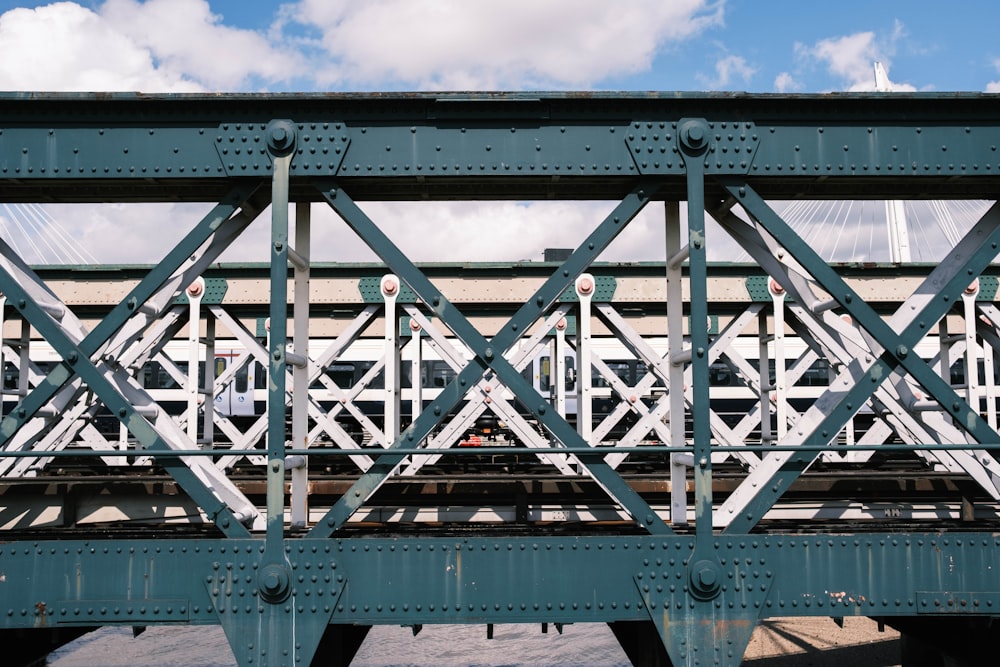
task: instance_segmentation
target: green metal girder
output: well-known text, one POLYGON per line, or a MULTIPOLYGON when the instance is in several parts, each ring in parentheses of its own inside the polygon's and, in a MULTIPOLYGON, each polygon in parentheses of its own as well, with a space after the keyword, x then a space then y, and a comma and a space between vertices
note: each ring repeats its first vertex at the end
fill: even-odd
MULTIPOLYGON (((358 288, 364 304, 384 303, 385 301, 381 291, 381 277, 363 277, 358 282, 358 288)), ((418 299, 412 289, 404 283, 399 286, 399 292, 396 297, 396 303, 416 303, 418 299)))
POLYGON ((770 277, 766 275, 759 275, 755 276, 748 276, 745 281, 747 290, 751 301, 756 302, 771 303, 773 300, 768 289, 768 284, 770 277))
MULTIPOLYGON (((648 619, 650 610, 690 606, 684 564, 695 546, 693 536, 633 536, 513 537, 399 537, 288 541, 283 550, 292 566, 294 595, 341 623, 386 624, 483 622, 599 622, 648 619)), ((717 538, 712 550, 721 564, 723 590, 711 607, 718 609, 753 609, 756 616, 900 616, 968 614, 995 616, 1000 612, 1000 574, 994 566, 1000 537, 977 533, 913 533, 738 535, 717 538)), ((220 613, 255 616, 261 613, 254 566, 264 551, 262 539, 161 539, 143 540, 38 541, 0 546, 5 595, 0 603, 0 629, 47 626, 130 625, 145 623, 218 623, 220 613)))
MULTIPOLYGON (((224 278, 207 278, 205 281, 205 286, 201 301, 202 305, 217 305, 221 304, 228 289, 228 281, 224 278)), ((173 302, 177 304, 189 304, 190 300, 186 290, 173 302)))
MULTIPOLYGON (((739 94, 516 94, 243 95, 0 94, 0 178, 17 180, 0 195, 4 201, 34 200, 31 193, 44 187, 49 196, 65 201, 175 199, 198 201, 213 197, 226 180, 245 177, 269 178, 272 166, 267 147, 269 122, 287 118, 297 143, 289 171, 292 177, 333 177, 357 182, 350 189, 356 199, 483 196, 477 181, 489 178, 494 196, 601 198, 619 196, 629 189, 621 184, 646 174, 680 178, 685 172, 678 154, 677 124, 684 118, 705 118, 709 132, 702 166, 707 174, 747 175, 764 196, 820 196, 958 193, 968 196, 991 196, 1000 177, 1000 130, 996 95, 901 95, 863 94, 781 97, 739 94)), ((680 183, 667 197, 684 193, 680 183)))
MULTIPOLYGON (((612 276, 595 276, 594 281, 594 290, 592 296, 592 302, 597 303, 607 303, 612 301, 617 287, 617 280, 612 276)), ((569 287, 560 297, 558 302, 565 303, 575 303, 580 301, 579 297, 574 287, 569 287)))

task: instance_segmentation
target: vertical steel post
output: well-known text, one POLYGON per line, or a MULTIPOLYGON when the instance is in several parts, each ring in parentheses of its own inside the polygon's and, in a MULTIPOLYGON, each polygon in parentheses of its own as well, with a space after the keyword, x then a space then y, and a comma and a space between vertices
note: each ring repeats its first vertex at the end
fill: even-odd
POLYGON ((785 343, 785 290, 773 279, 768 281, 768 289, 772 298, 774 331, 773 335, 774 349, 774 386, 776 411, 776 439, 780 442, 787 432, 787 389, 785 343))
MULTIPOLYGON (((695 515, 694 549, 686 563, 687 574, 686 599, 672 606, 665 599, 659 609, 654 609, 655 599, 646 599, 652 622, 656 625, 672 664, 697 664, 698 650, 705 650, 704 658, 725 666, 739 664, 759 614, 745 603, 739 610, 732 600, 727 604, 718 599, 727 587, 720 544, 713 537, 711 440, 708 375, 708 325, 704 179, 705 156, 711 143, 710 124, 702 119, 685 119, 678 123, 677 131, 685 164, 688 208, 688 256, 689 264, 691 365, 695 515)), ((644 593, 651 590, 642 572, 636 574, 635 582, 644 593)))
POLYGON ((771 421, 771 406, 769 398, 770 370, 771 346, 770 347, 771 334, 769 330, 768 318, 766 310, 762 310, 758 317, 758 377, 759 409, 761 422, 760 437, 762 444, 774 443, 774 432, 771 421))
POLYGON ((202 402, 202 441, 210 447, 215 441, 215 317, 205 317, 205 383, 201 390, 202 402))
POLYGON ((257 576, 263 598, 273 604, 288 598, 290 590, 290 573, 286 563, 283 546, 284 530, 285 426, 288 307, 288 269, 289 263, 288 242, 289 172, 295 141, 295 126, 289 121, 277 120, 271 122, 267 129, 267 145, 272 158, 271 251, 270 271, 269 356, 267 455, 266 530, 264 566, 257 576))
POLYGON ((979 347, 976 341, 976 300, 979 290, 979 282, 977 278, 962 294, 964 322, 966 392, 965 393, 966 400, 975 411, 981 411, 980 392, 978 377, 978 372, 980 357, 978 353, 979 347))
MULTIPOLYGON (((188 367, 186 392, 187 396, 187 433, 193 444, 198 442, 198 402, 201 386, 201 377, 199 366, 201 355, 200 335, 201 303, 205 288, 204 278, 199 277, 187 287, 186 292, 189 302, 188 341, 188 367)), ((212 361, 206 358, 206 365, 212 361)))
POLYGON ((705 242, 704 156, 710 141, 710 133, 706 121, 699 119, 686 119, 679 124, 678 129, 685 161, 688 210, 687 210, 689 258, 690 321, 694 474, 695 498, 696 549, 689 562, 689 574, 694 594, 709 599, 718 594, 721 583, 718 579, 718 566, 714 561, 712 542, 712 474, 708 371, 707 264, 705 242))
POLYGON ((575 282, 575 288, 579 298, 579 315, 577 325, 577 409, 577 431, 585 442, 591 444, 593 428, 592 377, 591 355, 592 351, 592 301, 596 285, 594 277, 586 273, 580 275, 575 282))
MULTIPOLYGON (((666 272, 668 359, 680 359, 684 350, 684 307, 682 281, 682 264, 687 259, 689 248, 681 245, 681 233, 679 201, 665 202, 666 272)), ((684 385, 684 363, 671 361, 669 368, 669 378, 670 424, 671 446, 682 447, 686 444, 686 409, 684 385)), ((674 525, 687 525, 687 500, 686 485, 687 467, 682 456, 671 455, 670 477, 671 481, 671 520, 674 525)))
POLYGON ((216 319, 208 315, 205 319, 205 357, 206 361, 203 386, 198 393, 202 398, 203 422, 202 442, 211 447, 214 442, 214 387, 216 376, 215 361, 216 351, 216 319))
MULTIPOLYGON (((309 447, 308 430, 309 350, 309 304, 311 211, 309 202, 297 202, 296 206, 295 245, 291 254, 293 267, 293 352, 302 363, 294 364, 292 372, 293 381, 292 398, 292 441, 294 449, 305 449, 309 447)), ((308 461, 306 457, 295 458, 295 464, 291 466, 290 522, 293 527, 306 527, 308 520, 308 461)))
POLYGON ((566 418, 566 384, 565 379, 566 365, 565 361, 566 347, 565 323, 561 321, 556 327, 553 350, 551 356, 550 375, 554 392, 554 408, 561 417, 566 418))
POLYGON ((385 357, 383 390, 384 414, 384 432, 385 442, 391 443, 398 437, 400 424, 399 415, 400 384, 399 379, 400 355, 398 340, 398 322, 396 305, 401 286, 398 276, 387 274, 381 279, 380 286, 385 305, 384 359, 385 357))
POLYGON ((422 353, 423 351, 422 328, 418 322, 411 318, 409 326, 411 334, 411 347, 413 355, 411 361, 411 404, 410 423, 414 421, 423 409, 422 353))

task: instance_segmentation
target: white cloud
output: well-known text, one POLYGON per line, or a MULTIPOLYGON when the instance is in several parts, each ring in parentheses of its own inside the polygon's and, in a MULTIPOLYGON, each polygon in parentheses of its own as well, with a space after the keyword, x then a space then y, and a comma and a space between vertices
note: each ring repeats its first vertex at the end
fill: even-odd
POLYGON ((296 56, 270 46, 265 38, 255 32, 223 26, 219 17, 211 13, 206 0, 109 0, 94 11, 72 2, 60 2, 32 9, 18 8, 0 15, 0 90, 191 92, 224 89, 245 89, 255 81, 272 82, 285 78, 301 63, 296 56))
POLYGON ((714 79, 699 74, 698 78, 707 88, 715 90, 730 88, 733 80, 738 78, 743 84, 747 84, 758 69, 749 65, 743 57, 735 55, 728 55, 716 61, 715 68, 716 75, 714 79))
MULTIPOLYGON (((881 61, 888 72, 891 56, 895 53, 897 43, 907 35, 901 22, 896 21, 890 36, 882 37, 870 30, 822 40, 810 46, 799 43, 795 44, 795 53, 797 57, 824 63, 831 74, 840 80, 843 90, 854 92, 875 91, 874 62, 881 61)), ((894 92, 912 92, 917 90, 912 84, 889 81, 894 92)))
POLYGON ((783 93, 801 90, 801 85, 789 72, 781 72, 776 76, 774 83, 774 88, 776 92, 783 93))
MULTIPOLYGON (((1000 81, 993 81, 986 84, 985 92, 992 93, 1000 93, 1000 81)), ((1000 70, 1000 59, 994 59, 993 63, 993 67, 998 70, 1000 70)))
MULTIPOLYGON (((108 0, 90 9, 70 1, 0 14, 0 90, 194 92, 249 89, 282 80, 287 72, 298 72, 302 80, 341 86, 475 89, 588 86, 603 79, 647 69, 658 52, 722 22, 723 0, 641 0, 621 6, 596 0, 476 2, 413 0, 375 0, 365 3, 308 1, 282 7, 268 33, 229 28, 204 0, 108 0), (306 64, 306 55, 319 56, 306 64)), ((613 205, 606 202, 458 202, 394 204, 364 204, 387 233, 419 261, 444 261, 462 258, 503 261, 539 258, 544 248, 576 246, 613 205)), ((72 221, 73 233, 103 262, 156 262, 202 214, 203 206, 183 204, 78 205, 53 208, 54 218, 72 221), (94 240, 116 238, 114 245, 94 240)), ((362 260, 374 257, 326 207, 316 207, 317 224, 312 228, 316 260, 362 260)), ((649 242, 662 232, 662 216, 655 211, 639 217, 608 251, 606 259, 662 259, 662 241, 649 242)), ((268 258, 267 212, 222 259, 226 261, 262 261, 268 258)), ((746 62, 731 57, 716 68, 720 77, 749 77, 746 62)))
POLYGON ((120 91, 153 90, 165 92, 187 92, 199 90, 200 86, 180 73, 157 68, 149 51, 124 32, 111 25, 99 15, 74 3, 64 2, 31 9, 21 8, 9 11, 0 16, 0 89, 10 90, 89 91, 120 91))
POLYGON ((874 43, 875 33, 868 31, 820 41, 809 50, 809 55, 826 63, 830 72, 848 84, 848 90, 874 90, 873 62, 879 58, 874 43))
MULTIPOLYGON (((598 201, 539 201, 535 202, 485 201, 477 202, 363 202, 361 206, 381 230, 413 261, 426 262, 540 260, 545 247, 576 248, 613 208, 616 202, 598 201)), ((47 204, 45 213, 100 263, 148 264, 158 262, 212 208, 209 204, 139 203, 131 204, 47 204), (101 242, 114 237, 115 243, 101 242)), ((327 205, 312 205, 311 259, 316 262, 378 261, 377 257, 327 205)), ((663 204, 650 203, 600 257, 606 261, 664 261, 663 204)), ((270 256, 270 209, 265 209, 221 258, 222 262, 267 262, 270 256)), ((21 249, 27 262, 41 262, 53 260, 27 246, 21 249)), ((0 237, 8 225, 0 213, 0 237)))
POLYGON ((272 46, 264 36, 252 31, 222 25, 222 17, 212 13, 207 0, 107 0, 100 10, 101 16, 110 26, 124 34, 130 35, 153 55, 160 67, 168 71, 184 72, 210 90, 225 90, 244 89, 250 80, 257 79, 269 82, 288 80, 305 63, 297 53, 272 46))
POLYGON ((414 261, 464 261, 472 257, 479 261, 495 261, 540 260, 546 247, 577 247, 587 235, 613 208, 613 204, 606 202, 504 202, 495 202, 386 202, 365 204, 364 208, 392 240, 414 261))
POLYGON ((423 89, 518 89, 548 87, 586 87, 613 75, 633 73, 649 68, 656 53, 667 44, 684 39, 722 21, 722 4, 708 0, 637 0, 627 3, 610 3, 599 0, 515 0, 476 2, 461 0, 374 0, 362 3, 345 0, 303 0, 287 14, 299 23, 314 27, 320 32, 319 43, 333 61, 319 75, 321 84, 351 86, 383 85, 387 82, 423 89))

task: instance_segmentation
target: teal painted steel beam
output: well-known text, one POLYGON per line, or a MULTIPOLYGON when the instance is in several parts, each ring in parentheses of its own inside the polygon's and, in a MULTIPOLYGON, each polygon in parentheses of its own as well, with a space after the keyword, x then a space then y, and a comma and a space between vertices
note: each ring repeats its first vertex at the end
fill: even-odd
MULTIPOLYGON (((704 602, 717 597, 721 591, 721 570, 712 546, 713 526, 712 461, 709 404, 707 278, 705 214, 705 174, 712 129, 705 119, 691 118, 680 121, 677 130, 687 174, 688 267, 690 296, 690 336, 692 379, 693 463, 696 546, 687 563, 688 584, 693 597, 704 602)), ((663 622, 656 622, 662 634, 667 632, 663 622)))
POLYGON ((682 118, 706 118, 709 131, 703 165, 707 174, 746 175, 765 197, 855 197, 905 195, 989 197, 1000 180, 1000 132, 996 95, 864 95, 779 97, 762 95, 578 95, 553 93, 538 95, 320 95, 256 96, 2 95, 0 103, 0 178, 13 180, 0 196, 5 201, 83 200, 218 199, 228 179, 269 178, 273 165, 266 146, 268 125, 274 118, 290 118, 301 138, 290 165, 291 177, 333 177, 351 185, 352 197, 402 199, 474 197, 481 181, 492 181, 491 190, 497 197, 619 198, 640 175, 676 178, 665 198, 684 194, 678 125, 682 118))
MULTIPOLYGON (((651 615, 679 615, 691 606, 683 564, 695 547, 694 536, 633 536, 515 537, 427 537, 294 540, 284 546, 294 576, 288 604, 301 616, 322 615, 327 622, 368 625, 386 624, 557 622, 569 623, 649 620, 651 615)), ((720 538, 715 548, 723 579, 720 594, 708 607, 717 618, 857 615, 895 617, 996 615, 1000 607, 1000 577, 994 564, 1000 537, 964 532, 948 533, 909 533, 746 535, 720 538)), ((257 595, 254 566, 264 552, 263 540, 158 539, 129 541, 63 540, 0 545, 5 581, 0 610, 0 628, 73 626, 218 623, 220 613, 236 624, 243 618, 255 621, 263 604, 257 595)))
MULTIPOLYGON (((273 161, 271 188, 270 298, 268 347, 269 365, 267 393, 267 429, 266 547, 258 582, 261 596, 271 604, 283 602, 289 596, 290 570, 282 549, 284 542, 286 416, 288 290, 289 244, 289 165, 298 140, 293 123, 285 120, 275 120, 266 127, 265 136, 266 149, 273 161)), ((230 629, 227 634, 234 642, 234 632, 230 629)))

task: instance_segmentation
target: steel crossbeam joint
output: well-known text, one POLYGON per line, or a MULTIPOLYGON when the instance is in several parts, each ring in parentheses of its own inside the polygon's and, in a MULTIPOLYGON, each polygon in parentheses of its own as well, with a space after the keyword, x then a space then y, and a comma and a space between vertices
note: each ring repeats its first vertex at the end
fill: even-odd
MULTIPOLYGON (((584 243, 562 265, 491 341, 487 341, 389 240, 352 200, 334 184, 318 183, 318 187, 329 204, 418 296, 433 308, 436 313, 475 354, 474 358, 389 448, 399 448, 422 441, 475 383, 491 368, 516 396, 525 398, 535 417, 564 444, 587 446, 567 422, 532 399, 533 389, 503 356, 533 321, 552 304, 645 205, 658 185, 643 182, 626 197, 584 243)), ((313 532, 336 530, 376 491, 403 459, 398 455, 384 455, 331 509, 313 532)), ((582 460, 602 488, 620 503, 638 524, 653 532, 671 532, 644 500, 600 459, 582 460)))
MULTIPOLYGON (((882 348, 880 356, 858 375, 856 383, 846 391, 840 392, 826 408, 825 416, 803 440, 803 445, 820 446, 829 443, 830 433, 838 431, 898 366, 902 366, 954 417, 956 422, 980 442, 994 442, 1000 439, 995 430, 919 357, 906 353, 952 306, 967 287, 969 275, 978 275, 996 255, 1000 239, 1000 211, 996 205, 974 227, 917 291, 912 308, 898 313, 896 328, 885 322, 844 283, 843 279, 790 230, 787 226, 744 181, 722 179, 725 187, 772 236, 803 266, 808 266, 814 278, 882 348)), ((762 484, 752 500, 729 524, 725 533, 747 532, 789 487, 791 483, 815 458, 815 452, 792 453, 762 484)), ((782 285, 791 290, 794 285, 782 285)))

